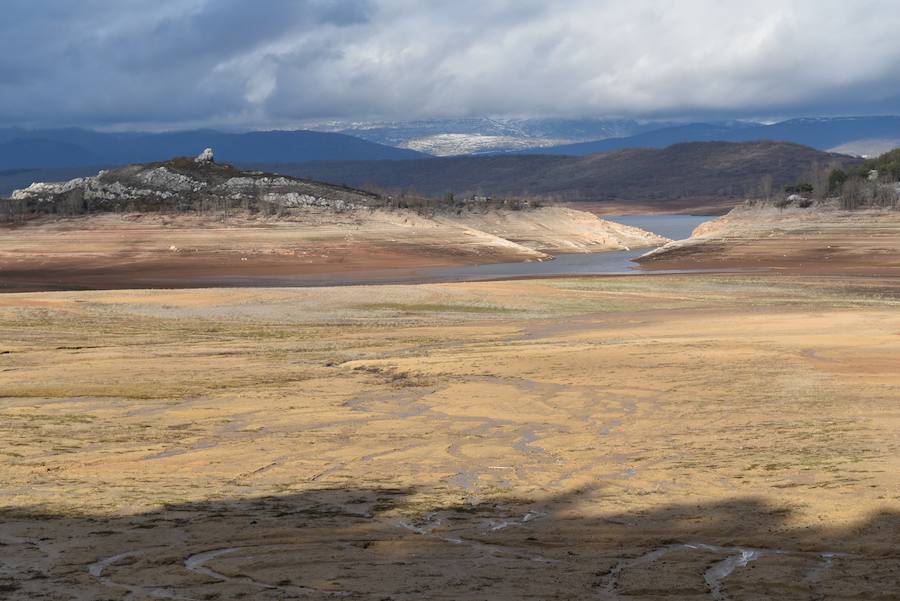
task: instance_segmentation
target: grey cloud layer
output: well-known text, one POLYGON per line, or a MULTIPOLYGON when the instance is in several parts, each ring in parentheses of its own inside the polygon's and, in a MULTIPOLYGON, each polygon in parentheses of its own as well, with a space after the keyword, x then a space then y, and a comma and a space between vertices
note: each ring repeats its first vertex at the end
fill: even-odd
POLYGON ((263 0, 253 3, 242 0, 5 0, 0 10, 0 123, 108 125, 126 123, 274 126, 317 118, 403 118, 497 114, 674 116, 697 114, 744 115, 834 112, 900 112, 900 7, 895 0, 819 1, 632 0, 628 2, 501 0, 416 1, 412 0, 263 0))

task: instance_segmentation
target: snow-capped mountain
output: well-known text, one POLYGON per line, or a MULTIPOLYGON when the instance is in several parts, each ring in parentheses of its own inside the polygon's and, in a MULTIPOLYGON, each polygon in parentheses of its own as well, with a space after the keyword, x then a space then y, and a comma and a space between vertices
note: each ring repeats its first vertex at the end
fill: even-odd
POLYGON ((371 142, 416 150, 437 156, 444 156, 509 151, 629 136, 668 125, 660 122, 642 122, 626 119, 499 118, 470 118, 466 119, 438 119, 407 121, 382 121, 343 123, 339 122, 304 124, 311 129, 348 134, 371 142))

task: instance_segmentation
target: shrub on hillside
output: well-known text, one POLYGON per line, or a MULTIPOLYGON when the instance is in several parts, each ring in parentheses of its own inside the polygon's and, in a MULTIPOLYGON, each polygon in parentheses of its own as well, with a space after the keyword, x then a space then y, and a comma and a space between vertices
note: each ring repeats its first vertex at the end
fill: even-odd
POLYGON ((835 194, 840 192, 841 188, 848 179, 848 175, 843 169, 838 168, 832 170, 829 175, 828 182, 828 186, 829 194, 835 194))
POLYGON ((811 183, 807 182, 799 182, 792 185, 786 185, 784 188, 784 192, 788 194, 808 194, 813 192, 814 187, 811 183))
POLYGON ((900 147, 881 155, 875 158, 866 160, 861 166, 854 170, 853 174, 862 177, 867 177, 870 172, 874 170, 878 172, 880 178, 885 178, 893 182, 900 181, 900 147))

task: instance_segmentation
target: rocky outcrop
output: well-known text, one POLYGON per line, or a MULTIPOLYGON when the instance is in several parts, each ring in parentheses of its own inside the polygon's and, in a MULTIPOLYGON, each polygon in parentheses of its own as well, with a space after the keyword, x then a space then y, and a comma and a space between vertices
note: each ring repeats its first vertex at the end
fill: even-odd
POLYGON ((31 213, 90 213, 112 211, 152 211, 168 209, 173 211, 222 208, 267 209, 314 207, 330 208, 339 211, 371 206, 379 197, 357 190, 259 172, 244 172, 227 165, 219 165, 213 162, 212 150, 208 149, 195 159, 176 159, 162 163, 129 166, 109 171, 102 171, 96 176, 55 183, 35 183, 25 189, 13 191, 11 199, 23 203, 25 211, 31 213))
POLYGON ((214 153, 211 148, 207 148, 195 158, 195 163, 210 163, 214 161, 214 153))

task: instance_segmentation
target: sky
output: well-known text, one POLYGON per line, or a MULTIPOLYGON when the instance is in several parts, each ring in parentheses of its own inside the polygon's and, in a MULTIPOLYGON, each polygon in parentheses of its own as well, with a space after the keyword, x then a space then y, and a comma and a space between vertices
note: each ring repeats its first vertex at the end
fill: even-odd
POLYGON ((402 120, 467 117, 625 117, 647 119, 757 118, 824 115, 900 114, 900 3, 895 0, 557 0, 4 0, 0 5, 0 125, 36 127, 78 126, 102 128, 173 129, 204 126, 226 128, 284 128, 315 121, 402 120))

